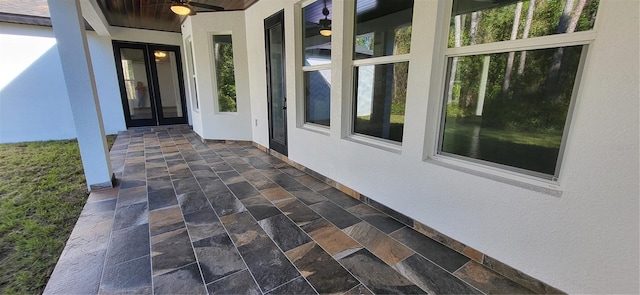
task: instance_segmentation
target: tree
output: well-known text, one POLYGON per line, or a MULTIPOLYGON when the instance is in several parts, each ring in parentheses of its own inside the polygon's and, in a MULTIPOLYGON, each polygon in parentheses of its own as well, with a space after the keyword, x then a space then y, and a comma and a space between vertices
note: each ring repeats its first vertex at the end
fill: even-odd
MULTIPOLYGON (((525 26, 524 26, 522 39, 527 39, 530 31, 534 13, 535 7, 535 0, 530 0, 527 14, 525 22, 525 26)), ((524 73, 524 69, 526 61, 526 57, 527 53, 526 51, 522 51, 520 57, 520 61, 518 69, 518 75, 521 75, 520 76, 524 73)))
MULTIPOLYGON (((447 103, 451 103, 453 99, 453 88, 454 88, 456 72, 457 72, 458 57, 453 57, 452 59, 451 70, 449 80, 449 85, 447 95, 447 103)), ((454 18, 454 47, 461 47, 461 29, 462 31, 461 16, 457 14, 454 18)))
MULTIPOLYGON (((574 10, 574 0, 567 0, 556 31, 557 34, 568 33, 574 32, 576 28, 583 9, 586 3, 586 0, 580 0, 574 10)), ((557 81, 562 65, 562 61, 564 53, 564 48, 558 48, 554 55, 552 65, 550 69, 547 81, 547 92, 553 93, 557 86, 557 81)), ((560 97, 555 100, 557 101, 560 97)))
MULTIPOLYGON (((508 93, 511 81, 510 82, 512 72, 515 55, 515 52, 511 51, 513 52, 509 52, 506 69, 505 76, 503 84, 502 93, 502 97, 506 97, 507 93, 508 93)), ((518 31, 519 27, 522 8, 522 3, 523 2, 519 1, 516 6, 514 14, 514 18, 510 40, 514 40, 517 39, 518 31)))

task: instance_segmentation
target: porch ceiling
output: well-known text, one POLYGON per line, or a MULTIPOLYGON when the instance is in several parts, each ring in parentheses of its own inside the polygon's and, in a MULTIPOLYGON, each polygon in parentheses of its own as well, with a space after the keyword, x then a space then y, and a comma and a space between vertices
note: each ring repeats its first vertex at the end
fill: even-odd
MULTIPOLYGON (((180 25, 185 17, 174 14, 170 9, 172 0, 96 0, 100 8, 111 26, 175 32, 180 32, 180 25)), ((229 11, 244 10, 259 0, 195 0, 187 2, 194 2, 223 7, 225 11, 229 11)), ((206 13, 211 11, 202 8, 192 7, 197 13, 206 13)))
MULTIPOLYGON (((170 8, 172 0, 89 0, 97 3, 110 26, 174 32, 180 32, 180 26, 184 18, 173 13, 170 8)), ((50 26, 49 13, 47 0, 0 0, 0 22, 7 22, 50 26)), ((244 10, 260 0, 187 0, 187 1, 223 7, 225 11, 244 10)), ((198 13, 210 13, 210 11, 196 7, 191 7, 198 13)))

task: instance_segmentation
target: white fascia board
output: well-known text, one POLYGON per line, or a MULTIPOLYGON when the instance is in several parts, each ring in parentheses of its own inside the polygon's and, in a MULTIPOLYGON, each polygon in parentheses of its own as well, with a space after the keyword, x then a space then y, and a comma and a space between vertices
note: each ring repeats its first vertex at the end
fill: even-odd
POLYGON ((104 15, 101 10, 96 0, 80 0, 81 5, 82 15, 84 18, 91 26, 99 36, 106 37, 111 36, 110 26, 104 15))

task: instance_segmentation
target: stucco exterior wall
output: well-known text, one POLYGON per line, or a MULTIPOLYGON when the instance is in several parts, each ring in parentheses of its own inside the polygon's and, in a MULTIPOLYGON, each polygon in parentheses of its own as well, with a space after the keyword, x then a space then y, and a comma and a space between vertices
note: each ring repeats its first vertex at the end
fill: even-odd
MULTIPOLYGON (((3 67, 0 85, 0 143, 76 138, 76 134, 59 57, 57 50, 55 37, 51 28, 36 26, 0 23, 0 63, 3 67)), ((95 74, 105 130, 106 134, 113 134, 125 129, 125 125, 110 39, 98 36, 93 32, 88 32, 87 37, 91 52, 91 57, 95 74)))
MULTIPOLYGON (((443 57, 436 51, 439 45, 434 43, 443 26, 442 9, 445 1, 415 1, 415 6, 404 140, 399 152, 363 144, 344 135, 342 109, 350 99, 342 94, 344 85, 349 85, 349 78, 333 71, 332 100, 332 125, 328 134, 296 126, 301 105, 299 99, 288 99, 289 158, 468 245, 477 249, 527 274, 569 293, 639 293, 639 259, 639 158, 639 48, 638 2, 633 0, 601 1, 596 27, 597 38, 590 46, 573 116, 558 187, 560 195, 549 194, 440 165, 431 160, 425 161, 426 142, 432 142, 428 128, 434 108, 430 103, 434 77, 433 63, 443 57)), ((253 127, 253 141, 268 147, 268 131, 263 19, 281 10, 285 10, 286 61, 287 67, 287 97, 296 97, 296 64, 294 24, 295 1, 259 1, 246 11, 247 46, 251 51, 248 57, 251 88, 252 119, 259 123, 253 127)), ((334 4, 332 50, 341 50, 342 27, 340 7, 334 4)), ((334 69, 344 65, 333 59, 334 69)))
POLYGON ((182 26, 182 33, 185 40, 189 38, 192 40, 194 56, 194 66, 197 79, 197 87, 199 102, 199 112, 194 113, 194 129, 203 139, 221 140, 252 140, 252 127, 251 113, 252 105, 250 101, 250 79, 246 79, 248 75, 248 54, 246 45, 245 12, 217 12, 215 13, 202 13, 189 17, 182 26), (214 63, 212 35, 232 35, 236 92, 237 112, 218 112, 218 100, 214 63))

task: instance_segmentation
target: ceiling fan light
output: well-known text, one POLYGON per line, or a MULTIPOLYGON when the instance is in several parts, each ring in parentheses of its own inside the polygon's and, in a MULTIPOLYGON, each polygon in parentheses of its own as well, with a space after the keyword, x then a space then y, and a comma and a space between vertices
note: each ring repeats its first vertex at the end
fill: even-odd
POLYGON ((327 19, 323 19, 319 21, 320 29, 319 33, 323 36, 327 37, 331 36, 332 33, 331 28, 331 20, 327 19))
POLYGON ((191 9, 187 4, 183 3, 176 3, 172 4, 170 9, 176 14, 181 16, 188 15, 193 11, 191 9))

